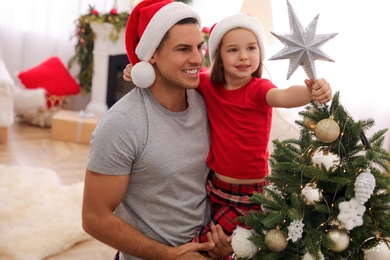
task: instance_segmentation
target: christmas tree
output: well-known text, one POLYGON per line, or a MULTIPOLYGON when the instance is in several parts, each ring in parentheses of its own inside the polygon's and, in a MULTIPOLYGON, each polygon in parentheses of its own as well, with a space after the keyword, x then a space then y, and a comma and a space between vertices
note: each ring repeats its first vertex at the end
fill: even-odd
POLYGON ((275 151, 270 156, 271 173, 267 178, 269 184, 264 190, 264 194, 255 194, 250 200, 262 204, 263 212, 251 211, 248 216, 239 218, 256 232, 247 240, 258 250, 252 259, 366 259, 371 260, 390 259, 389 239, 390 233, 390 187, 389 169, 390 155, 383 146, 386 129, 378 131, 368 138, 365 133, 375 124, 373 119, 355 121, 341 104, 340 93, 336 92, 330 105, 319 106, 313 102, 300 112, 303 120, 295 122, 300 126, 300 139, 274 140, 275 151))

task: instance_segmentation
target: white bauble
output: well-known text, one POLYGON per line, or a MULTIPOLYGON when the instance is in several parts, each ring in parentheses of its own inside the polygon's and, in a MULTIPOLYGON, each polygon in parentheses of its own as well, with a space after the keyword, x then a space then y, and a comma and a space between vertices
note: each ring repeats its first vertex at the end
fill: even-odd
POLYGON ((250 258, 254 256, 258 251, 258 249, 248 238, 252 237, 254 235, 254 231, 243 228, 239 226, 237 226, 235 230, 233 232, 231 245, 236 256, 242 258, 250 258))
MULTIPOLYGON (((303 256, 302 260, 315 260, 313 256, 309 253, 308 252, 303 256)), ((323 260, 325 259, 323 254, 320 252, 319 253, 319 258, 320 256, 319 260, 323 260)))
POLYGON ((350 242, 350 238, 348 234, 345 230, 341 229, 331 229, 327 234, 328 237, 334 242, 334 246, 331 248, 330 249, 336 252, 341 252, 348 248, 350 242))
POLYGON ((301 192, 301 195, 304 201, 307 205, 314 205, 314 204, 322 199, 322 195, 321 191, 317 188, 316 188, 314 184, 310 183, 309 183, 305 185, 301 192))
POLYGON ((334 168, 338 163, 339 165, 340 160, 339 156, 330 152, 327 148, 321 147, 320 147, 313 152, 312 156, 312 160, 313 164, 318 166, 321 167, 321 165, 324 165, 327 170, 329 171, 329 169, 334 168))
POLYGON ((374 247, 367 250, 366 253, 365 260, 389 260, 390 258, 390 250, 389 248, 384 241, 381 241, 378 245, 374 247))

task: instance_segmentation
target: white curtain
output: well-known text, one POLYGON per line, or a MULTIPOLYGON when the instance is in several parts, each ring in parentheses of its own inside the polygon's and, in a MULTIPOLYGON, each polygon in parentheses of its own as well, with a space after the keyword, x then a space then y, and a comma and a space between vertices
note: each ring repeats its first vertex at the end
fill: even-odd
POLYGON ((118 11, 130 11, 130 1, 104 0, 4 0, 0 0, 0 40, 3 46, 4 59, 10 72, 17 82, 17 73, 21 71, 32 67, 42 62, 46 59, 52 56, 59 56, 65 65, 74 54, 74 47, 77 39, 73 37, 76 29, 76 21, 80 15, 89 13, 89 5, 93 6, 101 13, 108 13, 115 3, 118 11))

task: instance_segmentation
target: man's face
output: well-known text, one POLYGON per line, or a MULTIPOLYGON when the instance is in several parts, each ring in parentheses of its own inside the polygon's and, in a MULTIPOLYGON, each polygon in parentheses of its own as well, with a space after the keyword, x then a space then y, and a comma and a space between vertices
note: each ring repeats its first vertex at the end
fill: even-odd
POLYGON ((203 55, 202 51, 203 39, 197 24, 184 24, 180 25, 175 25, 169 30, 169 34, 159 49, 154 54, 151 63, 156 67, 156 84, 163 84, 167 87, 174 88, 184 88, 189 89, 196 88, 199 84, 199 73, 203 60, 203 55))

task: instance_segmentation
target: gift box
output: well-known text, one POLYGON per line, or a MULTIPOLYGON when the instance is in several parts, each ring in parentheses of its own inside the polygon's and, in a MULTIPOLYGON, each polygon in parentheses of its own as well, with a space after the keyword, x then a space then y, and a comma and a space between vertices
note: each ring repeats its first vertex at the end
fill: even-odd
POLYGON ((94 130, 99 119, 99 117, 95 115, 81 111, 61 110, 54 114, 52 118, 52 122, 51 135, 52 139, 57 140, 68 141, 80 143, 89 144, 91 135, 94 130))

